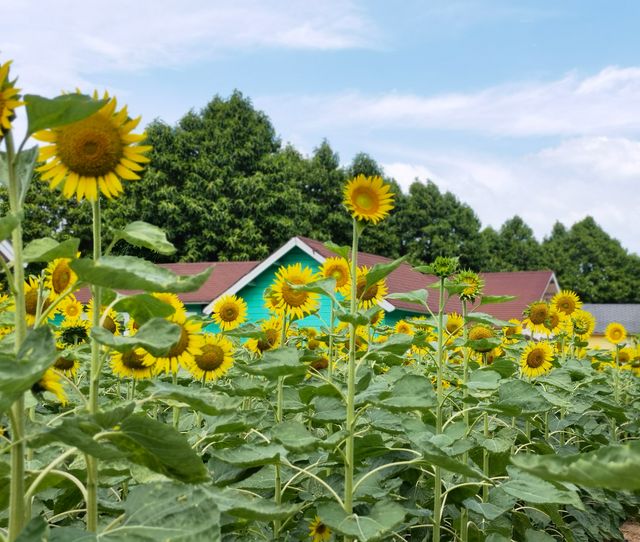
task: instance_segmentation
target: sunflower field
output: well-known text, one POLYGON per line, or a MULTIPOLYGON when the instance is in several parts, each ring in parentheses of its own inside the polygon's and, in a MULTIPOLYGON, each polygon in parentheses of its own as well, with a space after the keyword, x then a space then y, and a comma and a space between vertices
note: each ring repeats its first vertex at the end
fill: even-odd
POLYGON ((367 267, 358 263, 359 240, 394 208, 394 195, 381 178, 358 176, 344 186, 344 211, 353 217, 352 246, 325 245, 334 253, 317 272, 298 264, 281 267, 263 299, 272 316, 261 322, 248 322, 246 301, 234 294, 217 299, 210 317, 188 313, 178 294, 200 289, 212 270, 184 278, 139 257, 112 255, 116 242, 169 254, 176 250, 159 228, 137 221, 114 233, 112 244, 103 247, 101 206, 126 195, 126 183, 139 182, 150 149, 136 130, 139 121, 107 94, 65 94, 53 99, 19 93, 7 62, 0 67, 0 179, 12 211, 0 219, 0 239, 12 242, 13 260, 0 259, 7 292, 0 301, 0 541, 375 541, 445 541, 529 542, 622 540, 619 524, 638 515, 640 499, 640 345, 620 323, 607 327, 608 350, 588 347, 596 323, 573 291, 560 291, 552 300, 532 302, 520 320, 502 321, 484 311, 484 306, 512 300, 512 296, 485 296, 481 276, 460 267, 456 258, 440 258, 415 270, 424 274, 424 289, 389 295, 385 280, 404 260, 367 267), (78 254, 78 241, 44 238, 22 245, 23 204, 27 190, 52 190, 51 197, 75 198, 93 210, 93 253, 78 254), (426 315, 387 326, 380 304, 386 297, 416 304, 426 315), (323 297, 331 306, 331 317, 319 327, 305 327, 304 318, 316 313, 323 297), (27 118, 24 138, 14 140, 16 114, 27 118), (460 314, 444 312, 448 299, 460 301, 460 314), (80 303, 80 293, 89 291, 90 302, 80 303), (31 184, 36 168, 43 183, 31 184), (427 300, 437 299, 438 310, 431 310, 427 300), (214 322, 220 333, 204 330, 214 322), (43 144, 29 147, 32 137, 43 144))

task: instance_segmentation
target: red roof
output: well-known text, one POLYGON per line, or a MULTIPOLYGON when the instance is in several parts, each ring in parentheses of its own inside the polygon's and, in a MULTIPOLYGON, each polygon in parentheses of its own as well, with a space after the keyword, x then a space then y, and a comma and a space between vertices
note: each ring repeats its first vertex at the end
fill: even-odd
MULTIPOLYGON (((533 271, 479 273, 485 282, 484 293, 488 295, 513 295, 517 296, 515 300, 504 303, 483 305, 478 311, 486 312, 500 319, 521 318, 523 310, 532 302, 544 298, 553 277, 553 272, 549 270, 533 271)), ((414 290, 423 289, 437 281, 436 277, 432 275, 426 275, 413 270, 410 264, 403 263, 387 277, 387 284, 389 293, 400 293, 414 290)), ((358 264, 370 267, 379 263, 390 263, 392 259, 368 253, 358 252, 358 264)), ((303 237, 298 237, 325 258, 336 255, 325 247, 322 242, 303 237)), ((387 299, 395 308, 424 313, 428 311, 419 305, 396 300, 387 299)), ((438 297, 437 290, 429 289, 428 304, 432 311, 437 312, 438 308, 438 297)), ((457 298, 451 298, 446 305, 446 312, 461 312, 461 305, 457 298)))

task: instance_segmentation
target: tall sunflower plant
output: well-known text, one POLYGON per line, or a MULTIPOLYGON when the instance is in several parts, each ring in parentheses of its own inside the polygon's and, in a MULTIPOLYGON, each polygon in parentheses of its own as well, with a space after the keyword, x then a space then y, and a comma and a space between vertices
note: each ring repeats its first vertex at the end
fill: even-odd
POLYGON ((118 240, 166 254, 175 250, 158 227, 138 221, 115 233, 114 240, 103 256, 101 203, 124 195, 126 183, 139 180, 151 148, 143 143, 146 135, 133 133, 141 118, 130 118, 126 106, 119 109, 115 98, 108 95, 70 93, 53 98, 21 93, 11 72, 11 62, 0 63, 0 180, 10 211, 0 219, 0 240, 10 240, 14 258, 0 262, 11 297, 3 306, 3 329, 0 344, 0 416, 9 420, 7 445, 0 453, 10 453, 9 508, 5 534, 0 526, 1 537, 13 542, 25 528, 48 528, 41 518, 31 516, 33 500, 48 486, 42 483, 56 472, 74 482, 83 497, 83 519, 89 531, 99 531, 98 496, 102 484, 97 462, 120 457, 184 482, 197 482, 209 479, 205 467, 183 437, 168 426, 140 413, 134 402, 122 407, 120 397, 114 402, 100 385, 106 365, 116 354, 131 367, 137 363, 148 372, 151 362, 142 362, 138 350, 160 357, 181 343, 181 324, 165 320, 171 308, 146 294, 125 296, 115 292, 125 290, 174 293, 199 289, 211 270, 190 278, 181 277, 139 258, 108 254, 118 240), (28 190, 50 190, 60 197, 74 198, 93 209, 93 253, 79 257, 77 238, 59 242, 48 237, 23 243, 24 203, 28 190), (58 400, 58 407, 47 406, 60 414, 49 421, 28 393, 49 393, 58 400), (127 311, 128 318, 137 320, 136 334, 123 337, 118 331, 116 309, 127 311), (78 377, 79 359, 74 348, 89 340, 91 360, 78 377), (83 287, 90 288, 92 309, 89 318, 73 295, 83 287), (185 455, 181 460, 162 453, 152 435, 171 443, 185 455), (86 468, 84 476, 71 475, 68 466, 81 458, 86 468), (24 278, 31 264, 48 266, 42 276, 24 278), (23 137, 17 139, 15 120, 22 113, 27 118, 23 137), (55 317, 65 319, 59 331, 53 323, 55 317), (43 183, 32 183, 37 173, 43 183))

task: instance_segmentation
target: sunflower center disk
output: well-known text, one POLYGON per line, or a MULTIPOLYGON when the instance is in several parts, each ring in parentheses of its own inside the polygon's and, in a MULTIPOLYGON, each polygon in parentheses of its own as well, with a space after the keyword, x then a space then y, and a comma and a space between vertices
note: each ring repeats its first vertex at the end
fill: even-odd
POLYGON ((52 274, 52 278, 51 280, 54 292, 57 294, 59 294, 65 290, 69 286, 71 282, 71 272, 67 264, 63 262, 63 264, 58 265, 52 274))
POLYGON ((378 207, 378 199, 376 196, 376 194, 366 187, 361 187, 355 191, 353 196, 353 200, 356 206, 366 211, 371 212, 375 212, 378 207))
POLYGON ((378 285, 379 284, 375 283, 367 288, 366 285, 366 279, 360 279, 357 284, 357 297, 364 301, 368 301, 375 298, 378 292, 378 285))
POLYGON ((87 340, 88 336, 86 328, 82 326, 71 326, 63 330, 61 336, 61 340, 64 344, 69 345, 76 345, 84 342, 87 340))
POLYGON ((106 329, 112 333, 114 333, 117 331, 117 327, 115 321, 109 316, 107 316, 104 321, 103 326, 106 329))
POLYGON ((546 321, 548 317, 548 312, 545 306, 541 307, 534 307, 530 313, 529 318, 533 324, 537 325, 542 324, 546 321))
POLYGON ((176 357, 183 353, 187 349, 189 341, 188 333, 182 325, 181 328, 181 333, 180 337, 178 341, 170 350, 167 355, 168 358, 176 357))
POLYGON ((305 304, 307 300, 308 296, 308 292, 294 290, 292 287, 285 283, 282 287, 282 297, 285 303, 290 307, 299 307, 305 304))
POLYGON ((209 372, 213 371, 221 366, 224 360, 224 351, 219 345, 205 344, 202 349, 203 353, 200 355, 195 357, 195 361, 198 367, 205 372, 209 372))
POLYGON ((220 311, 220 317, 223 321, 228 322, 233 322, 238 318, 239 312, 235 305, 228 304, 224 305, 220 311))
POLYGON ((543 352, 538 350, 533 350, 527 357, 527 363, 528 367, 534 369, 538 368, 543 365, 544 361, 545 361, 545 357, 543 352))
POLYGON ((25 309, 27 314, 32 315, 36 315, 37 305, 37 299, 38 297, 37 290, 33 289, 35 290, 31 290, 25 294, 25 309))
POLYGON ((144 356, 138 354, 133 350, 122 354, 122 364, 126 367, 133 370, 140 369, 146 369, 145 365, 143 364, 143 360, 144 356))
POLYGON ((58 357, 54 364, 55 368, 62 370, 67 370, 71 369, 74 365, 75 361, 73 359, 69 359, 62 357, 58 357))
POLYGON ((258 350, 261 352, 268 350, 273 347, 276 343, 278 339, 278 332, 273 329, 268 329, 265 331, 266 339, 262 339, 258 340, 257 345, 258 350))
POLYGON ((115 170, 123 155, 123 146, 118 129, 105 117, 98 113, 88 118, 61 128, 58 134, 57 143, 58 155, 62 163, 66 165, 71 171, 85 177, 98 177, 103 176, 115 170))

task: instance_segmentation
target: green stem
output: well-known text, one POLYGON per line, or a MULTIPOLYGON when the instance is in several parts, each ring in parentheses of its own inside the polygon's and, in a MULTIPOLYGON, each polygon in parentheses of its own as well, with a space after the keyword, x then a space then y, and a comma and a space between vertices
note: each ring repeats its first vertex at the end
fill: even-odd
MULTIPOLYGON (((276 411, 275 415, 276 423, 280 424, 283 420, 284 412, 284 377, 278 377, 276 395, 276 411)), ((275 466, 274 499, 276 504, 280 505, 282 501, 282 489, 281 466, 278 462, 275 466)), ((286 342, 286 331, 287 319, 285 313, 282 320, 281 339, 281 346, 284 347, 286 342)), ((278 538, 281 526, 280 519, 275 519, 273 525, 274 539, 278 538)))
POLYGON ((334 346, 334 338, 335 316, 335 304, 332 298, 330 308, 330 324, 329 345, 328 362, 327 373, 329 381, 332 381, 333 377, 334 346))
MULTIPOLYGON (((614 384, 614 399, 617 405, 620 404, 620 380, 619 349, 619 345, 616 345, 615 356, 614 384)), ((617 436, 617 426, 615 418, 611 417, 611 439, 613 443, 616 443, 618 439, 617 436)))
MULTIPOLYGON (((350 323, 349 352, 347 379, 346 427, 347 434, 345 448, 344 511, 348 514, 353 514, 354 459, 354 450, 355 440, 354 436, 355 414, 355 385, 356 363, 356 327, 354 323, 350 323)), ((357 307, 357 262, 360 227, 354 218, 353 223, 353 234, 351 256, 351 281, 350 304, 350 314, 355 315, 357 307)))
MULTIPOLYGON (((489 479, 489 453, 487 449, 483 447, 483 474, 489 479)), ((486 411, 483 414, 484 436, 486 440, 490 437, 489 428, 488 414, 486 411)), ((483 485, 482 492, 483 498, 483 502, 488 502, 489 494, 489 485, 483 485)))
MULTIPOLYGON (((180 417, 180 406, 175 405, 172 410, 172 423, 173 427, 177 430, 178 428, 180 417)), ((175 387, 178 383, 178 378, 177 371, 180 369, 177 367, 175 372, 172 372, 172 382, 175 387)))
MULTIPOLYGON (((96 532, 98 524, 98 514, 97 491, 99 483, 98 474, 98 461, 94 456, 86 455, 87 473, 87 507, 86 526, 88 531, 96 532)), ((99 412, 98 398, 101 367, 101 345, 93 338, 91 344, 91 360, 89 382, 89 413, 93 415, 99 412)), ((101 219, 100 202, 99 197, 92 202, 93 234, 93 256, 94 262, 98 262, 101 257, 101 219)), ((96 329, 100 327, 101 307, 101 288, 97 286, 92 286, 93 312, 92 327, 96 329)))
MULTIPOLYGON (((18 224, 12 233, 12 241, 14 256, 13 288, 15 299, 15 342, 14 351, 17 355, 25 339, 27 331, 24 286, 23 246, 21 217, 22 211, 19 199, 20 191, 14 168, 16 156, 14 146, 12 132, 8 131, 5 136, 8 166, 9 185, 8 191, 11 213, 18 217, 18 224)), ((11 449, 11 476, 9 510, 9 531, 8 538, 10 542, 16 539, 26 522, 24 497, 25 491, 25 416, 24 393, 11 406, 11 420, 13 445, 11 449)))
MULTIPOLYGON (((463 410, 463 419, 466 427, 469 428, 469 411, 466 407, 466 403, 468 396, 468 392, 467 385, 469 369, 468 365, 469 359, 469 349, 465 348, 463 352, 463 410)), ((466 507, 462 507, 460 514, 460 538, 461 542, 467 542, 468 538, 468 511, 466 507)), ((463 328, 463 337, 465 344, 468 338, 468 330, 466 325, 467 313, 467 301, 463 299, 461 302, 462 306, 463 328)), ((468 452, 464 452, 462 459, 463 463, 466 465, 468 461, 468 452)), ((462 480, 464 484, 468 481, 465 475, 462 480)))
MULTIPOLYGON (((441 277, 439 284, 439 306, 437 318, 438 322, 437 349, 437 386, 436 391, 437 395, 436 416, 436 435, 442 434, 443 424, 443 405, 444 401, 443 378, 442 378, 444 359, 444 322, 445 290, 444 286, 445 278, 441 277)), ((440 542, 442 498, 442 474, 440 466, 435 466, 434 472, 433 542, 440 542)))

